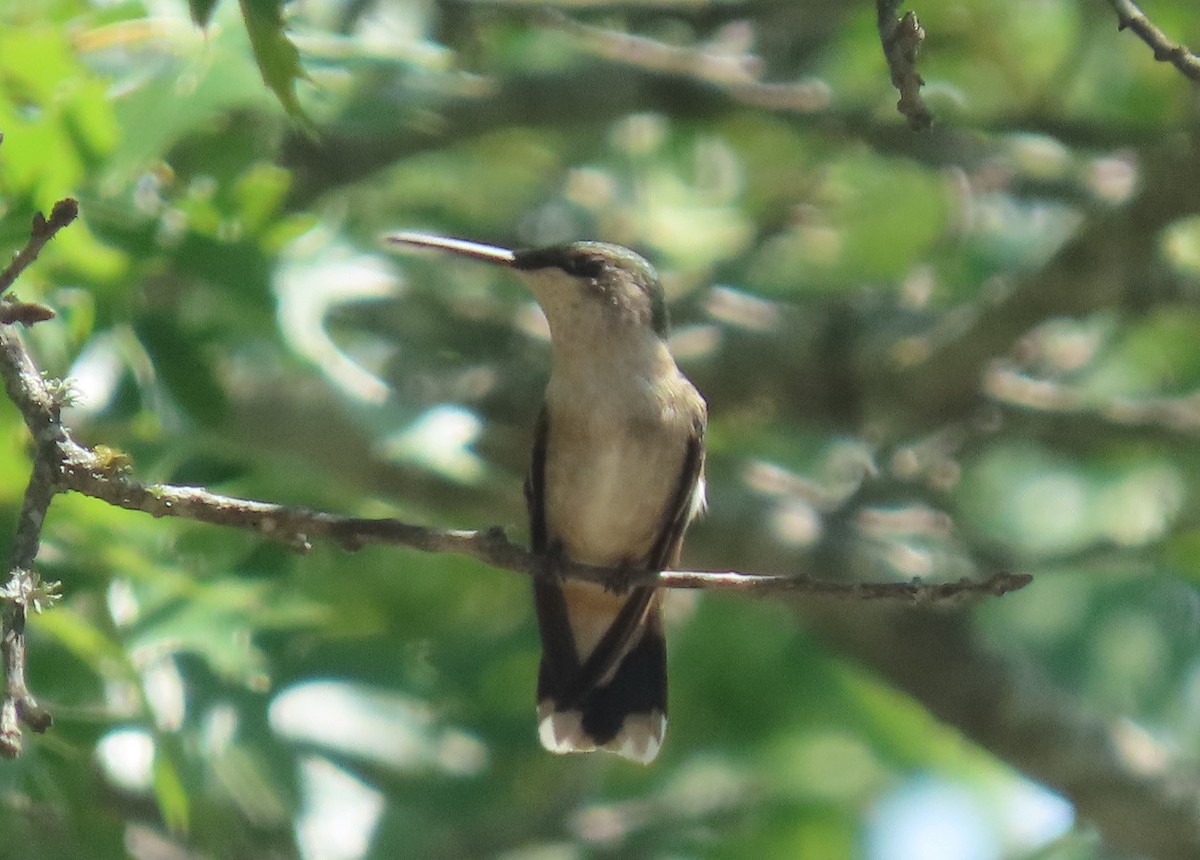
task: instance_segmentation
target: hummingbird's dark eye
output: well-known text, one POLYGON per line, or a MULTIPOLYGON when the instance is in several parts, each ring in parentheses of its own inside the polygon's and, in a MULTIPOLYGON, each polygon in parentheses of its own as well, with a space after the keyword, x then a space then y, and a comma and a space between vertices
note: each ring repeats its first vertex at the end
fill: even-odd
POLYGON ((565 260, 561 267, 564 271, 573 276, 583 278, 596 278, 601 275, 604 267, 604 262, 601 258, 590 255, 572 255, 565 260))

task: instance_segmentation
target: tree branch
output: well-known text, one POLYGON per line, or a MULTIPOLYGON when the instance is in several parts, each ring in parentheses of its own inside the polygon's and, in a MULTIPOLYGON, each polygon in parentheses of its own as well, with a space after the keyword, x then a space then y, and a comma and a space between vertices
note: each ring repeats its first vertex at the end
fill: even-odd
MULTIPOLYGON (((459 530, 420 526, 389 518, 365 519, 221 495, 201 488, 158 484, 146 485, 129 476, 123 464, 114 465, 111 455, 99 453, 76 442, 65 428, 57 444, 61 459, 60 489, 75 491, 125 509, 141 511, 156 517, 177 517, 251 531, 306 552, 314 539, 326 539, 352 550, 371 544, 398 545, 427 552, 452 553, 467 556, 497 568, 529 574, 542 571, 541 557, 509 541, 502 529, 459 530)), ((748 574, 730 571, 634 571, 605 568, 565 561, 555 569, 560 576, 604 584, 619 580, 631 585, 654 585, 665 588, 714 589, 759 594, 785 592, 794 596, 806 595, 853 600, 900 600, 921 604, 948 603, 981 596, 997 596, 1024 587, 1031 579, 1027 574, 1000 572, 985 579, 935 583, 911 582, 856 583, 780 575, 748 574)), ((0 372, 7 375, 14 339, 0 330, 0 372)), ((27 404, 45 404, 53 399, 36 393, 13 398, 27 404)), ((40 376, 23 374, 18 384, 46 386, 40 376)), ((31 426, 43 425, 46 420, 29 420, 31 426)))
POLYGON ((1142 11, 1132 0, 1108 0, 1118 16, 1118 30, 1130 29, 1145 43, 1152 48, 1155 60, 1161 62, 1168 62, 1189 79, 1200 83, 1200 57, 1181 44, 1172 42, 1142 11))
POLYGON ((41 530, 51 501, 56 492, 59 451, 52 441, 39 446, 34 462, 30 481, 25 494, 14 541, 9 578, 0 593, 5 605, 0 623, 0 642, 4 671, 4 691, 0 706, 0 756, 12 758, 20 754, 22 745, 21 724, 27 725, 37 732, 44 732, 53 723, 50 714, 40 707, 28 689, 26 681, 25 627, 28 610, 38 611, 53 600, 57 583, 43 585, 33 566, 39 548, 41 530))
POLYGON ((925 82, 916 69, 916 56, 926 35, 914 11, 908 11, 898 19, 897 14, 902 0, 877 0, 877 23, 882 48, 890 71, 892 84, 899 91, 898 112, 905 117, 913 130, 925 130, 932 124, 933 116, 923 100, 920 91, 925 82))
MULTIPOLYGON (((4 672, 4 688, 0 706, 0 756, 16 757, 22 749, 22 724, 42 733, 53 723, 50 714, 39 706, 26 685, 25 627, 29 609, 39 611, 55 598, 56 583, 43 584, 34 568, 42 527, 50 504, 58 489, 63 442, 68 439, 59 419, 59 400, 36 368, 14 331, 7 326, 10 321, 35 322, 46 316, 18 311, 41 306, 19 303, 0 295, 0 311, 4 311, 4 324, 0 324, 0 349, 3 353, 3 380, 10 397, 21 411, 36 442, 36 452, 15 535, 8 579, 0 593, 5 605, 0 620, 0 649, 4 672)), ((5 291, 57 233, 78 215, 78 203, 69 197, 55 205, 48 221, 39 211, 33 218, 30 239, 0 275, 0 293, 5 291)))
MULTIPOLYGON (((9 325, 18 322, 30 325, 54 315, 48 308, 17 301, 0 294, 0 347, 4 353, 2 375, 8 395, 21 411, 36 443, 34 462, 17 526, 7 580, 0 593, 4 606, 0 615, 0 656, 4 662, 4 695, 0 700, 0 756, 14 758, 22 751, 22 725, 43 733, 53 721, 30 692, 25 680, 25 622, 30 610, 37 612, 54 600, 57 583, 42 583, 33 567, 48 509, 59 487, 62 442, 67 438, 59 420, 59 402, 9 325)), ((0 275, 0 293, 5 292, 55 235, 79 214, 79 204, 69 197, 55 204, 48 219, 37 211, 28 240, 0 275)))

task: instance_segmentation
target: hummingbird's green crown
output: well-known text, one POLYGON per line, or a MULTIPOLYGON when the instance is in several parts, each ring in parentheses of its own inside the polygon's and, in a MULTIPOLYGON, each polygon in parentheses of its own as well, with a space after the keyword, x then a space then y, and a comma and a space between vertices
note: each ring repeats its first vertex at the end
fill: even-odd
POLYGON ((512 266, 517 269, 529 271, 556 267, 572 277, 590 280, 593 286, 603 292, 615 292, 623 281, 632 285, 647 299, 649 310, 649 323, 657 335, 666 338, 669 322, 664 293, 655 270, 643 257, 621 246, 593 241, 583 241, 564 245, 515 251, 512 266))

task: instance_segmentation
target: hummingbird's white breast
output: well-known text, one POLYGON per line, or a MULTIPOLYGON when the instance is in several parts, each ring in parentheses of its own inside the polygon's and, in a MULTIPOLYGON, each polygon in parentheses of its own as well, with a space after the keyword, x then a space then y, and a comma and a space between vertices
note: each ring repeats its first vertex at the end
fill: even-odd
POLYGON ((545 468, 546 516, 549 536, 561 542, 568 558, 600 566, 638 566, 657 541, 678 489, 690 438, 696 433, 696 416, 703 406, 698 395, 667 355, 662 371, 652 376, 605 372, 606 368, 593 366, 582 380, 556 366, 547 391, 549 429, 545 468))

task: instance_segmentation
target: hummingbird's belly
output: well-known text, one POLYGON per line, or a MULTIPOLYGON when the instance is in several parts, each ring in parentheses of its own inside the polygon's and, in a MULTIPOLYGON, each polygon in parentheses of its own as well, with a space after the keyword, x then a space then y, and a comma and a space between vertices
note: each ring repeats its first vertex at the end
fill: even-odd
POLYGON ((593 425, 587 432, 556 435, 552 422, 546 461, 546 518, 550 539, 560 541, 568 557, 580 562, 603 566, 639 565, 652 549, 664 525, 668 509, 677 492, 688 441, 682 427, 641 428, 637 434, 616 428, 593 425))

